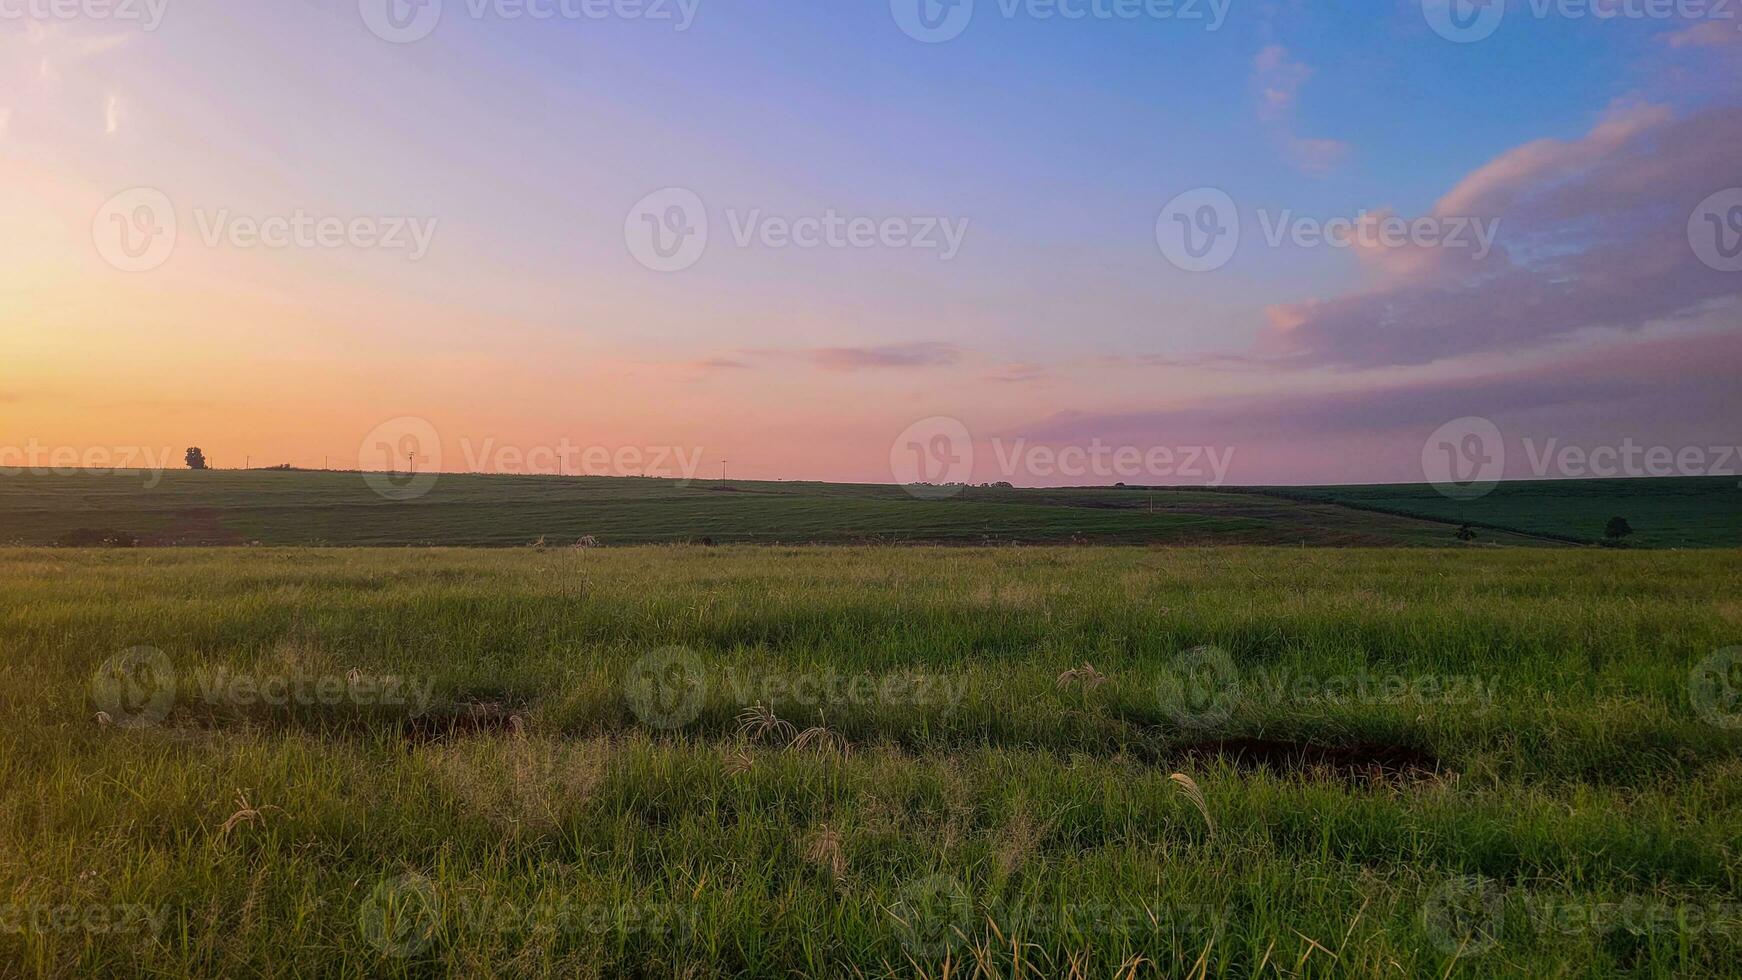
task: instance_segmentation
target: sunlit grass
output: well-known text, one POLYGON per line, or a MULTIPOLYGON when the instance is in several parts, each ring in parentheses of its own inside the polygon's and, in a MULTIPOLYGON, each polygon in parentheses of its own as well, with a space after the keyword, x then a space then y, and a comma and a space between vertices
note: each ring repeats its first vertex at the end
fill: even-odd
POLYGON ((1742 734, 1690 695, 1690 673, 1719 650, 1736 645, 1742 554, 1055 549, 780 550, 656 548, 578 552, 346 551, 0 552, 0 907, 0 973, 657 975, 992 976, 1722 974, 1742 950, 1737 844, 1742 838, 1742 734), (155 725, 100 724, 91 677, 123 649, 158 647, 176 670, 175 699, 155 725), (1438 763, 1437 771, 1369 776, 1335 767, 1270 770, 1201 749, 1233 738, 1322 747, 1404 746, 1438 763), (1224 650, 1238 683, 1186 711, 1163 695, 1184 654, 1224 650), (238 678, 306 684, 283 706, 236 695, 238 678), (637 700, 635 678, 656 652, 670 651, 654 701, 637 700), (59 907, 103 918, 58 924, 59 907))

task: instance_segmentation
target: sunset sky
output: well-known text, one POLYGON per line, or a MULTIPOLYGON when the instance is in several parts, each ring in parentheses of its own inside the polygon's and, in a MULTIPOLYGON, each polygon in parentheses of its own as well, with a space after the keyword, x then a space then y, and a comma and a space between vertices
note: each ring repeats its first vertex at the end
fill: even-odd
MULTIPOLYGON (((1174 5, 1064 0, 1089 17, 1044 17, 1056 3, 979 0, 952 39, 914 37, 913 0, 599 2, 588 16, 515 17, 525 3, 450 0, 400 10, 422 37, 378 37, 382 0, 138 0, 135 19, 93 1, 64 18, 45 0, 0 1, 0 446, 203 447, 218 465, 357 465, 375 430, 392 419, 427 419, 444 469, 506 469, 490 456, 504 446, 692 447, 734 477, 890 482, 892 446, 921 419, 958 419, 975 444, 973 479, 1033 484, 1094 482, 1000 468, 1000 445, 1232 448, 1232 483, 1419 482, 1429 434, 1459 417, 1489 418, 1508 438, 1585 445, 1736 446, 1742 417, 1742 273, 1727 265, 1742 188, 1742 19, 1577 16, 1516 1, 1482 39, 1442 37, 1432 0, 1242 2, 1174 5), (1449 244, 1345 247, 1266 239, 1279 220, 1357 217, 1496 230, 1486 254, 1449 244), (1239 214, 1240 244, 1224 266, 1194 273, 1169 260, 1166 205, 1200 187, 1223 191, 1239 214), (962 231, 959 248, 791 246, 764 226, 739 244, 746 222, 830 215, 923 233, 935 218, 962 231), (637 258, 642 202, 673 187, 704 203, 709 237, 693 265, 661 272, 637 258), (144 272, 116 267, 112 201, 142 187, 172 205, 174 251, 144 272), (264 248, 238 239, 235 224, 296 215, 340 219, 347 240, 264 248), (427 254, 357 241, 356 228, 427 230, 427 254)), ((1506 472, 1530 477, 1530 459, 1515 448, 1506 472)))

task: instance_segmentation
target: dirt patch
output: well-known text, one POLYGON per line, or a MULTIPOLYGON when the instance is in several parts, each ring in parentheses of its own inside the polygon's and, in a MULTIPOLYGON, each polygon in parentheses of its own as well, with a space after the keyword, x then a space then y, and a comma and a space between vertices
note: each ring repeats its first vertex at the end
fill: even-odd
POLYGON ((478 702, 438 711, 404 720, 401 727, 401 735, 408 741, 419 744, 476 736, 507 736, 523 734, 525 727, 524 717, 515 709, 499 702, 478 702))
POLYGON ((1408 781, 1437 778, 1450 774, 1442 762, 1427 752, 1409 747, 1368 743, 1332 745, 1274 739, 1243 738, 1199 743, 1186 747, 1183 752, 1189 758, 1206 760, 1225 759, 1242 771, 1266 771, 1285 776, 1327 777, 1351 781, 1408 781))

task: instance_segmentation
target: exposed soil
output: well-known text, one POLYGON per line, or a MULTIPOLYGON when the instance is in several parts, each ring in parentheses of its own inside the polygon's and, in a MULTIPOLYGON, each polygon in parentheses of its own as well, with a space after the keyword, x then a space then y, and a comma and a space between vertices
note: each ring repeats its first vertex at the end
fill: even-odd
POLYGON ((483 702, 464 705, 455 709, 440 711, 404 720, 401 726, 401 735, 408 741, 420 744, 463 737, 516 735, 524 731, 524 719, 508 706, 497 702, 483 702))

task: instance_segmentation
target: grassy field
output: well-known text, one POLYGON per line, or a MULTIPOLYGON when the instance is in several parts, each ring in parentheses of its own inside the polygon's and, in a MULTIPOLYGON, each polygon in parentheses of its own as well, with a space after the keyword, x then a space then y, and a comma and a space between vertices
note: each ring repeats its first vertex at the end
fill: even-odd
POLYGON ((1687 976, 1732 974, 1742 947, 1741 553, 1515 549, 771 548, 652 547, 596 550, 0 550, 0 974, 795 976, 1687 976))
MULTIPOLYGON (((922 500, 895 486, 574 478, 442 475, 428 494, 407 500, 387 499, 354 472, 176 471, 160 474, 0 476, 0 544, 53 545, 82 530, 123 532, 148 544, 319 546, 521 546, 542 538, 554 544, 590 536, 608 545, 714 540, 723 543, 1020 543, 1239 544, 1334 546, 1455 545, 1454 529, 1441 521, 1342 506, 1334 501, 1200 490, 1077 489, 1055 490, 972 488, 949 500, 922 500)), ((1548 538, 1496 530, 1482 533, 1480 544, 1558 545, 1548 538)), ((1725 497, 1723 520, 1736 527, 1735 502, 1725 497)))
POLYGON ((1260 492, 1316 503, 1330 502, 1381 512, 1473 524, 1525 534, 1551 536, 1575 542, 1601 541, 1608 521, 1617 516, 1627 519, 1635 532, 1627 544, 1642 547, 1742 547, 1742 481, 1734 477, 1533 481, 1503 483, 1481 499, 1466 502, 1450 499, 1428 485, 1405 485, 1288 489, 1274 488, 1260 492))

